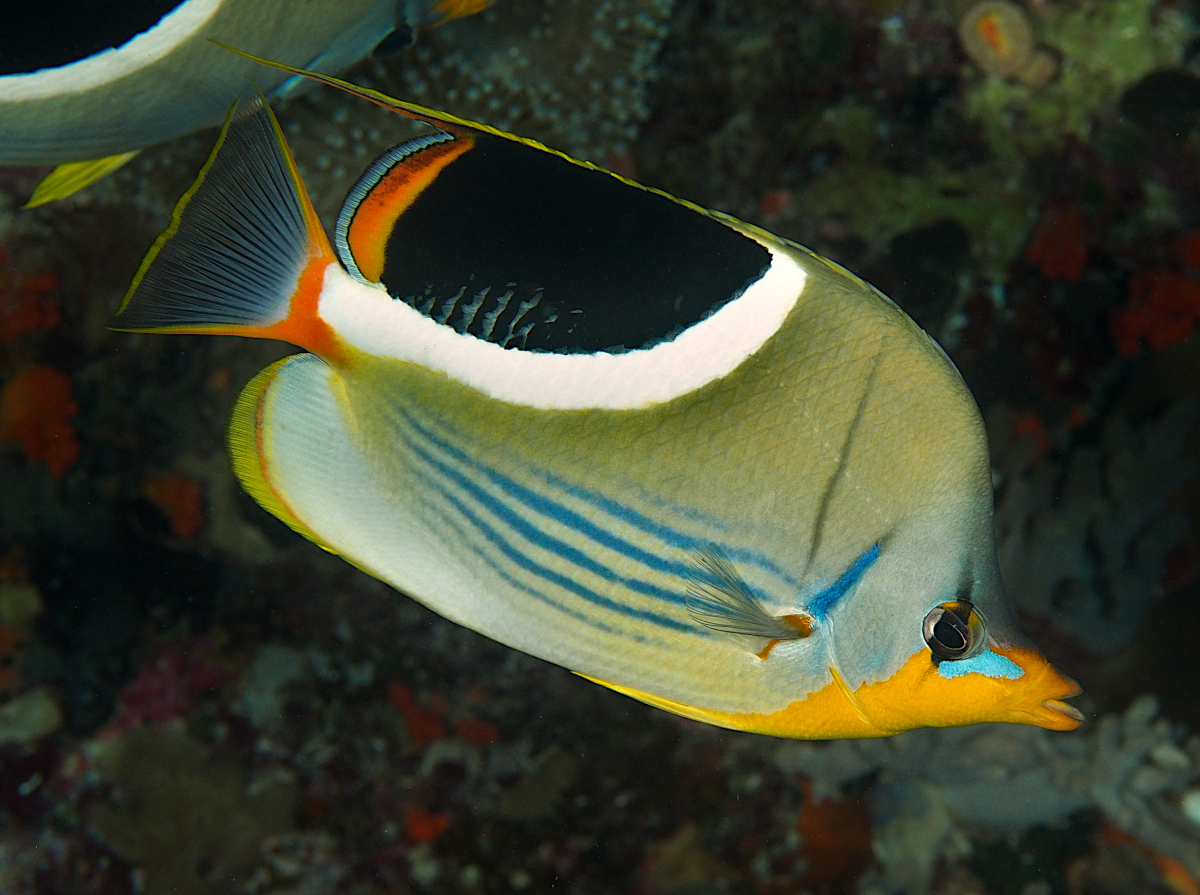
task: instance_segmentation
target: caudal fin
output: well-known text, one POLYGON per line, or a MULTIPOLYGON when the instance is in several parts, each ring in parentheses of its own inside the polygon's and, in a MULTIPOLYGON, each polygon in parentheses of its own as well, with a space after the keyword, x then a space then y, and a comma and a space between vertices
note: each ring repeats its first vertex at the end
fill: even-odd
POLYGON ((120 331, 231 334, 285 340, 326 356, 334 347, 334 338, 315 312, 327 266, 336 261, 275 118, 260 94, 239 102, 227 119, 213 151, 196 180, 176 206, 170 224, 147 254, 111 326, 120 331))

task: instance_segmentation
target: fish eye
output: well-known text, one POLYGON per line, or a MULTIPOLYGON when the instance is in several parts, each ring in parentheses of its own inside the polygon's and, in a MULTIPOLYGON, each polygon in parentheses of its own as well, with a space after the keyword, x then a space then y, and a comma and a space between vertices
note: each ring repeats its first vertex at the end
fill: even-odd
POLYGON ((923 636, 934 656, 941 660, 956 660, 965 658, 975 653, 983 643, 986 635, 986 627, 982 616, 970 601, 963 600, 943 602, 928 613, 923 624, 923 636))

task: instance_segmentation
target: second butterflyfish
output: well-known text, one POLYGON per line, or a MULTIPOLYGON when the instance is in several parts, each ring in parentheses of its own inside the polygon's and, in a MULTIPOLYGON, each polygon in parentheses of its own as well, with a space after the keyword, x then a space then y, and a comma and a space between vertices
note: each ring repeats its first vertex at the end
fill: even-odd
POLYGON ((210 38, 239 43, 260 54, 334 75, 373 51, 411 39, 414 28, 435 25, 482 10, 491 0, 146 0, 118 3, 41 3, 13 0, 0 5, 0 166, 58 165, 30 199, 30 206, 65 197, 125 164, 142 148, 220 122, 255 67, 259 71, 259 84, 270 97, 287 95, 305 80, 280 69, 268 73, 248 60, 214 46, 210 38))
POLYGON ((457 623, 662 709, 720 726, 782 736, 818 738, 884 736, 912 728, 1006 721, 1070 731, 1083 716, 1064 700, 1079 692, 1015 629, 994 556, 991 479, 985 434, 975 402, 947 355, 891 301, 846 271, 790 242, 495 129, 317 75, 317 79, 432 127, 375 160, 349 193, 330 245, 271 110, 256 96, 234 109, 206 166, 143 263, 113 325, 122 331, 226 334, 284 340, 304 349, 259 373, 238 399, 227 434, 235 474, 255 500, 300 533, 457 623))

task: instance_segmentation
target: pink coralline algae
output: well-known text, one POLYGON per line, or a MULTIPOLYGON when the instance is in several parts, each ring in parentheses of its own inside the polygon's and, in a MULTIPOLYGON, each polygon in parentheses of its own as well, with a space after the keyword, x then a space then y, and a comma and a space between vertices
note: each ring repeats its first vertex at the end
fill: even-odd
POLYGON ((150 723, 160 723, 188 715, 199 698, 208 691, 220 688, 227 681, 224 671, 206 658, 210 645, 208 638, 202 638, 183 644, 169 644, 160 648, 152 659, 144 665, 137 677, 127 685, 120 694, 118 711, 105 727, 103 734, 109 736, 134 727, 150 723))

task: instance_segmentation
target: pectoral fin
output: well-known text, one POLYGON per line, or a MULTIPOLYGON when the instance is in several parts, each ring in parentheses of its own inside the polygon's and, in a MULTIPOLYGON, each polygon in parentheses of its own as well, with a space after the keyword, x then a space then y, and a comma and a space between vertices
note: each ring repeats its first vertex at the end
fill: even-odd
POLYGON ((22 208, 28 209, 65 198, 81 190, 118 169, 139 153, 135 150, 102 158, 78 162, 65 163, 58 166, 40 182, 30 199, 22 208))

